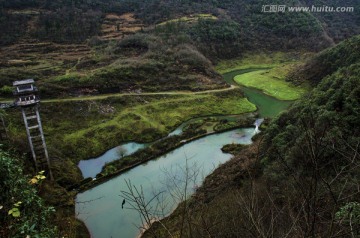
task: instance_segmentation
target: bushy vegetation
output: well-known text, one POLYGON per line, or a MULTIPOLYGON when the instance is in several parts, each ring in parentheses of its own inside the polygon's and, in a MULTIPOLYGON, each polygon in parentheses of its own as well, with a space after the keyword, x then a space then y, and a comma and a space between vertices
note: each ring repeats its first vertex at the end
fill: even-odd
MULTIPOLYGON (((128 141, 149 142, 165 136, 183 122, 195 117, 217 114, 219 115, 238 114, 255 111, 257 107, 244 98, 240 90, 231 90, 223 92, 202 94, 162 95, 133 95, 101 98, 97 100, 82 100, 59 101, 43 103, 41 109, 43 124, 50 152, 54 157, 69 158, 76 163, 80 160, 96 156, 111 148, 128 141)), ((26 140, 21 116, 18 110, 9 111, 9 132, 14 141, 21 143, 26 140)))
POLYGON ((268 128, 265 146, 267 150, 266 155, 262 161, 267 185, 276 200, 276 204, 280 204, 291 212, 298 211, 299 216, 298 220, 288 220, 300 228, 301 236, 332 236, 338 232, 344 235, 350 233, 359 235, 358 230, 360 223, 354 220, 351 228, 344 220, 338 220, 335 213, 350 202, 359 202, 357 190, 359 183, 359 141, 360 137, 359 124, 360 113, 359 82, 360 64, 358 63, 340 70, 323 80, 307 100, 302 100, 298 102, 287 112, 283 114, 268 128))
MULTIPOLYGON (((28 1, 19 0, 17 1, 2 1, 0 5, 0 25, 4 32, 0 37, 0 44, 11 44, 18 41, 18 46, 13 55, 13 48, 6 49, 12 52, 0 62, 0 81, 1 95, 11 96, 2 86, 10 85, 13 80, 30 77, 38 81, 43 96, 57 96, 116 92, 130 90, 138 90, 157 91, 161 88, 165 90, 199 90, 224 87, 219 80, 220 76, 214 72, 211 63, 219 60, 245 56, 248 52, 268 50, 275 51, 302 50, 311 51, 323 49, 331 44, 318 19, 309 13, 290 13, 268 14, 261 12, 262 6, 270 3, 265 0, 255 3, 248 0, 236 1, 160 1, 156 0, 146 1, 142 0, 130 1, 126 0, 114 1, 93 0, 89 1, 42 1, 38 0, 28 1), (106 17, 108 13, 117 14, 132 13, 137 21, 144 24, 135 36, 126 37, 122 36, 109 40, 102 38, 102 27, 108 24, 106 17), (73 52, 67 52, 64 58, 60 56, 66 50, 50 42, 72 44, 88 42, 79 49, 76 45, 73 52), (42 46, 43 41, 49 42, 47 46, 42 46), (26 46, 30 42, 34 44, 26 46)), ((351 28, 346 37, 358 32, 357 28, 351 28)), ((286 5, 297 5, 299 1, 287 0, 286 5)), ((357 22, 350 14, 347 20, 357 22)), ((285 2, 275 1, 270 4, 285 4, 285 2)))
POLYGON ((43 13, 39 15, 38 22, 37 24, 39 25, 35 30, 30 33, 35 38, 42 40, 49 40, 54 42, 67 43, 76 43, 83 42, 93 36, 99 33, 101 18, 101 12, 97 11, 89 10, 83 10, 75 8, 68 7, 64 7, 52 12, 43 13))
POLYGON ((229 153, 235 155, 239 154, 246 146, 245 145, 237 144, 226 144, 228 145, 224 145, 221 149, 224 153, 229 153))
POLYGON ((49 219, 55 211, 54 208, 48 206, 44 203, 43 199, 39 197, 38 192, 39 185, 45 177, 40 174, 31 178, 23 174, 23 170, 20 160, 11 156, 0 148, 0 224, 1 222, 0 233, 1 237, 57 237, 57 228, 51 223, 49 219))
POLYGON ((19 38, 23 36, 24 32, 26 32, 27 28, 27 22, 30 18, 27 16, 10 14, 0 8, 0 28, 2 29, 2 33, 0 36, 0 45, 5 45, 10 44, 16 42, 19 38))
MULTIPOLYGON (((173 215, 154 225, 152 231, 158 234, 165 234, 162 225, 167 228, 166 232, 177 234, 181 233, 186 237, 209 235, 213 237, 354 237, 360 236, 359 201, 360 169, 359 165, 360 117, 360 64, 358 60, 347 67, 340 67, 332 74, 323 78, 316 88, 305 98, 299 100, 287 111, 278 116, 267 128, 263 136, 260 136, 254 144, 241 150, 234 159, 217 169, 209 176, 185 209, 182 204, 173 215), (181 225, 181 219, 186 219, 186 223, 181 225)), ((235 146, 226 146, 230 149, 235 146)), ((149 231, 146 235, 153 234, 149 231)))
POLYGON ((200 50, 205 53, 208 57, 213 58, 230 58, 238 56, 242 54, 243 50, 242 46, 244 37, 242 37, 240 24, 234 21, 225 19, 218 20, 216 19, 200 19, 197 23, 188 30, 188 33, 200 50))
MULTIPOLYGON (((15 9, 19 11, 30 8, 39 9, 40 15, 36 21, 37 29, 33 33, 33 37, 41 39, 47 39, 57 42, 78 42, 95 35, 99 34, 99 25, 102 20, 98 16, 103 16, 107 13, 116 13, 120 14, 132 12, 149 26, 163 22, 170 22, 174 19, 186 19, 192 16, 203 16, 211 14, 220 19, 220 23, 212 22, 214 26, 213 32, 216 36, 237 37, 236 42, 242 44, 235 44, 232 49, 255 49, 259 47, 266 48, 270 47, 276 50, 286 48, 290 49, 299 47, 310 49, 320 49, 330 44, 331 40, 323 36, 324 30, 329 32, 337 41, 358 33, 360 30, 357 26, 358 19, 356 13, 336 14, 287 13, 275 14, 261 13, 262 5, 277 4, 290 6, 309 5, 308 1, 297 1, 293 0, 269 2, 265 0, 255 2, 248 0, 236 1, 232 0, 228 1, 179 1, 175 0, 167 1, 152 0, 148 1, 142 0, 131 1, 127 0, 113 1, 96 0, 86 1, 42 1, 38 0, 28 1, 18 0, 16 1, 2 1, 0 5, 1 9, 15 9), (323 29, 321 23, 327 24, 329 29, 323 29), (236 31, 230 29, 238 24, 236 31), (221 32, 220 26, 223 26, 224 33, 221 32), (45 33, 51 33, 45 37, 45 33)), ((232 47, 222 43, 220 38, 216 38, 212 43, 213 47, 217 46, 227 49, 232 47)), ((206 28, 211 21, 205 20, 197 25, 196 29, 202 26, 206 28)), ((15 19, 7 19, 8 25, 14 25, 19 21, 15 19)), ((357 9, 356 0, 352 0, 349 5, 357 9)), ((12 34, 15 38, 19 34, 24 34, 24 31, 16 33, 15 30, 12 34)), ((337 1, 333 0, 325 5, 336 5, 337 1)), ((317 1, 313 4, 324 5, 322 1, 317 1)), ((205 45, 209 38, 200 43, 205 45)), ((236 50, 237 55, 242 51, 236 50)), ((26 25, 27 21, 21 20, 26 25)), ((227 53, 233 53, 229 49, 227 53)), ((199 35, 199 39, 204 36, 199 35)))
POLYGON ((288 79, 294 82, 300 83, 306 81, 316 84, 324 77, 330 75, 342 67, 347 67, 359 61, 360 57, 359 50, 360 52, 360 36, 355 36, 338 44, 336 47, 325 50, 315 57, 305 63, 305 64, 298 68, 296 68, 289 74, 288 79))
POLYGON ((228 87, 221 79, 221 76, 215 71, 210 61, 185 39, 180 35, 173 35, 169 37, 162 35, 155 35, 139 33, 128 37, 117 43, 111 43, 99 46, 94 56, 67 65, 55 63, 56 67, 39 65, 27 67, 9 67, 0 72, 0 93, 9 97, 13 94, 5 89, 16 79, 30 77, 35 78, 40 89, 42 97, 50 97, 89 94, 151 91, 187 90, 196 91, 228 87), (52 72, 49 74, 49 67, 52 72), (71 68, 65 71, 67 67, 71 68))
POLYGON ((340 7, 353 7, 355 11, 351 12, 347 12, 339 13, 329 12, 313 13, 315 17, 316 17, 323 23, 324 27, 332 41, 335 43, 337 43, 353 35, 352 32, 357 32, 358 35, 360 28, 359 23, 360 19, 359 17, 360 5, 359 1, 355 0, 339 1, 334 1, 334 4, 330 1, 322 0, 302 0, 303 4, 310 7, 313 5, 317 7, 326 6, 335 7, 333 8, 340 7))
POLYGON ((214 126, 214 131, 221 131, 233 129, 233 128, 246 127, 253 124, 254 118, 248 117, 246 118, 242 118, 235 121, 222 120, 214 126))

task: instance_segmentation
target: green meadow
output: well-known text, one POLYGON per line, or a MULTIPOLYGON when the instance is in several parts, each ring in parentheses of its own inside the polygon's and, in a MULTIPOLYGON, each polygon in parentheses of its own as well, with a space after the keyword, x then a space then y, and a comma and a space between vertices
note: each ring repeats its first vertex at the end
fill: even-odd
MULTIPOLYGON (((65 156, 76 162, 80 160, 97 156, 109 149, 127 141, 150 142, 165 136, 186 120, 196 117, 211 115, 239 114, 256 111, 256 106, 243 97, 242 92, 238 89, 228 91, 202 94, 176 95, 126 95, 118 97, 110 97, 97 100, 88 100, 48 102, 44 102, 41 107, 41 113, 49 149, 51 154, 61 157, 65 156)), ((15 139, 26 141, 19 110, 14 110, 12 113, 9 131, 15 139)))
POLYGON ((300 98, 308 90, 303 86, 299 87, 285 81, 285 76, 288 67, 279 67, 269 70, 260 70, 239 75, 235 76, 234 80, 238 83, 247 87, 255 88, 263 91, 263 92, 280 100, 295 100, 300 98))

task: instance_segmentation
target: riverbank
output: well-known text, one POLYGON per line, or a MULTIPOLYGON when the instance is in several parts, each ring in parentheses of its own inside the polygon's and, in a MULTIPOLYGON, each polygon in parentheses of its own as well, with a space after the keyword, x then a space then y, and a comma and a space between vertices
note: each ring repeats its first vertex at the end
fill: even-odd
MULTIPOLYGON (((182 122, 194 117, 212 114, 238 114, 257 110, 261 111, 261 107, 256 108, 244 95, 244 89, 233 89, 214 93, 202 93, 186 95, 126 95, 114 98, 110 97, 93 101, 89 100, 79 101, 49 102, 42 104, 42 117, 45 127, 46 137, 51 155, 58 158, 52 162, 58 183, 62 186, 71 189, 75 188, 81 180, 80 175, 76 165, 79 160, 95 156, 109 148, 117 145, 122 141, 131 141, 135 140, 146 141, 151 141, 165 136, 182 122)), ((14 115, 19 112, 14 110, 11 114, 10 131, 14 136, 15 140, 24 141, 25 135, 22 134, 21 119, 14 115)), ((135 159, 130 167, 119 166, 118 172, 128 174, 138 165, 151 162, 135 159)), ((220 123, 215 131, 224 131, 237 127, 232 123, 220 123)), ((95 183, 101 183, 115 178, 118 174, 114 173, 94 181, 92 188, 96 188, 95 183)), ((188 140, 171 146, 164 153, 192 143, 188 140)), ((49 192, 49 194, 60 194, 64 192, 59 190, 49 192)), ((191 141, 202 138, 203 136, 193 137, 191 141)), ((82 182, 93 184, 89 179, 82 182)), ((156 159, 161 153, 152 156, 156 159)))
MULTIPOLYGON (((194 226, 200 230, 206 232, 206 229, 212 229, 206 224, 217 224, 218 227, 233 221, 227 219, 231 217, 236 217, 235 213, 240 209, 233 204, 239 204, 241 201, 239 194, 247 178, 257 178, 260 171, 257 162, 257 156, 259 152, 259 147, 262 140, 262 135, 259 135, 257 139, 250 145, 242 146, 241 152, 217 168, 209 175, 205 179, 202 184, 191 197, 179 204, 173 212, 159 221, 153 223, 150 229, 146 230, 141 237, 146 238, 156 237, 168 237, 170 234, 175 236, 181 232, 185 234, 194 226), (231 208, 228 204, 232 204, 231 208)), ((202 237, 198 236, 194 235, 194 237, 202 237)))
POLYGON ((285 65, 270 69, 260 70, 250 72, 235 76, 234 81, 239 84, 244 86, 258 89, 262 91, 266 94, 270 96, 274 97, 280 100, 285 100, 289 101, 296 100, 303 96, 308 91, 308 85, 296 86, 289 82, 286 82, 286 76, 288 72, 290 72, 294 65, 285 65))
MULTIPOLYGON (((240 89, 236 88, 230 90, 204 94, 174 95, 131 95, 95 100, 52 102, 41 104, 41 116, 48 149, 52 162, 52 167, 54 175, 61 186, 69 188, 83 180, 81 173, 77 166, 80 160, 97 157, 106 151, 126 141, 132 141, 143 143, 155 141, 166 136, 185 121, 195 117, 214 114, 220 115, 249 113, 257 110, 256 106, 247 100, 240 89)), ((17 109, 8 109, 6 119, 8 133, 13 145, 26 151, 28 147, 21 114, 17 109)))
POLYGON ((134 237, 138 234, 138 230, 133 224, 140 226, 142 223, 136 210, 131 209, 130 200, 125 200, 124 209, 121 209, 121 196, 122 192, 130 191, 125 181, 131 181, 131 187, 136 186, 146 202, 150 201, 154 194, 161 192, 160 200, 165 206, 163 210, 157 205, 156 198, 149 206, 151 213, 162 213, 167 214, 173 210, 178 203, 176 198, 174 201, 169 193, 175 195, 177 188, 184 188, 185 173, 192 178, 186 187, 189 195, 200 185, 204 177, 210 173, 213 169, 229 160, 232 155, 223 153, 221 149, 223 145, 231 143, 252 144, 251 138, 254 134, 255 128, 250 128, 237 129, 226 132, 213 134, 188 143, 156 159, 134 168, 104 183, 77 195, 77 202, 99 199, 88 204, 79 203, 76 207, 76 213, 81 220, 85 221, 86 225, 93 237, 102 237, 106 234, 115 237, 121 232, 122 237, 134 237), (156 206, 160 209, 156 211, 156 206), (117 224, 115 227, 111 224, 117 224))
MULTIPOLYGON (((198 137, 194 137, 191 141, 181 140, 181 136, 177 136, 178 138, 177 143, 170 143, 167 150, 157 150, 145 149, 141 151, 134 157, 128 156, 128 160, 121 159, 109 164, 105 170, 111 173, 100 176, 94 180, 88 179, 82 184, 78 188, 86 194, 90 191, 97 190, 102 187, 106 186, 114 180, 119 180, 119 175, 127 177, 131 173, 142 168, 144 166, 137 166, 144 163, 153 162, 155 161, 150 159, 158 158, 161 154, 173 151, 188 144, 198 139, 209 135, 206 134, 202 135, 198 135, 198 137), (126 167, 125 166, 130 160, 132 164, 126 167), (91 190, 87 190, 91 188, 91 190)), ((274 99, 270 102, 274 102, 274 104, 279 104, 279 107, 274 107, 274 110, 269 114, 272 116, 277 115, 281 111, 285 109, 289 104, 282 101, 271 98, 271 97, 252 89, 248 89, 246 93, 252 97, 256 101, 268 101, 268 98, 274 99), (255 98, 251 91, 255 91, 255 98)), ((218 126, 217 130, 227 130, 232 127, 232 123, 225 123, 224 125, 218 126)), ((260 103, 260 107, 257 107, 257 110, 263 112, 267 104, 260 103)), ((220 135, 214 131, 211 134, 220 135)), ((243 88, 242 90, 246 91, 247 88, 243 88)), ((218 149, 220 150, 223 146, 218 149)), ((253 120, 251 124, 255 121, 253 120)))
POLYGON ((179 135, 175 135, 167 137, 155 142, 148 147, 140 150, 130 155, 106 164, 102 171, 97 175, 95 179, 88 178, 79 183, 79 184, 72 187, 80 192, 90 189, 111 179, 135 167, 166 154, 188 143, 213 134, 221 133, 239 128, 250 127, 254 124, 256 114, 249 114, 247 115, 243 115, 236 121, 216 120, 216 118, 199 119, 200 121, 188 124, 183 133, 179 135), (210 121, 212 125, 208 125, 210 121))
MULTIPOLYGON (((87 190, 80 190, 84 192, 78 194, 77 199, 79 201, 86 199, 94 198, 98 194, 107 194, 109 197, 109 193, 114 194, 114 192, 122 189, 116 189, 114 191, 114 186, 118 187, 120 185, 116 185, 113 183, 119 183, 123 184, 127 177, 131 181, 137 181, 136 184, 141 184, 141 189, 145 189, 148 191, 146 194, 151 197, 154 191, 150 191, 153 185, 144 185, 153 180, 151 179, 149 180, 148 176, 160 176, 160 171, 155 172, 154 169, 156 168, 145 169, 151 164, 159 164, 158 160, 162 159, 161 166, 164 164, 170 163, 170 161, 165 159, 168 155, 172 157, 173 152, 177 154, 178 159, 180 159, 178 152, 174 152, 194 143, 199 143, 195 140, 186 144, 184 140, 183 142, 185 144, 180 144, 172 149, 170 149, 171 153, 166 154, 166 155, 159 157, 154 156, 154 158, 160 158, 155 160, 147 160, 152 154, 148 154, 143 152, 139 152, 138 158, 132 158, 135 160, 141 158, 145 158, 143 166, 137 166, 143 163, 141 161, 137 164, 134 164, 134 167, 128 167, 121 170, 116 171, 117 168, 114 165, 114 170, 119 173, 110 174, 109 176, 102 177, 93 181, 89 178, 86 185, 85 183, 81 189, 89 189, 87 190), (143 176, 145 176, 146 180, 147 181, 143 180, 143 176), (134 178, 133 175, 138 177, 140 178, 134 178), (111 191, 109 190, 109 186, 111 187, 111 191), (141 172, 136 172, 140 170, 141 172), (147 193, 151 192, 151 194, 147 193)), ((85 220, 86 224, 89 229, 93 237, 98 237, 106 231, 94 230, 94 226, 98 227, 100 223, 104 222, 99 220, 98 216, 103 216, 98 214, 97 217, 92 218, 91 221, 85 220)), ((107 219, 107 223, 102 225, 106 227, 112 222, 108 219, 119 222, 121 219, 126 225, 128 221, 123 221, 124 218, 118 215, 122 212, 117 212, 117 215, 113 214, 114 210, 118 209, 118 205, 114 204, 110 210, 106 212, 107 219), (110 215, 110 213, 114 215, 110 215)), ((277 114, 286 108, 289 104, 279 100, 273 99, 275 104, 281 104, 282 106, 274 107, 274 110, 270 113, 272 116, 277 114)), ((222 158, 224 154, 221 150, 225 144, 233 144, 235 140, 232 140, 227 143, 225 141, 221 140, 224 144, 219 147, 217 152, 210 155, 215 158, 222 158), (222 156, 216 154, 221 152, 222 156)), ((91 214, 90 210, 93 210, 92 207, 86 206, 77 206, 77 212, 83 212, 91 214)), ((262 93, 255 90, 255 98, 259 99, 258 96, 260 97, 260 101, 266 101, 270 97, 262 93), (265 97, 262 99, 261 97, 265 97)), ((97 209, 96 213, 100 212, 102 215, 105 211, 99 208, 104 206, 104 200, 101 204, 96 201, 98 209, 97 209)), ((230 127, 232 123, 225 123, 217 129, 224 129, 229 126, 230 127)), ((191 151, 204 152, 210 148, 202 148, 204 149, 195 148, 191 151)), ((125 163, 121 159, 113 163, 118 165, 121 167, 125 163)), ((256 108, 259 110, 264 109, 264 104, 260 104, 260 108, 256 108)), ((183 158, 187 158, 186 153, 179 155, 183 158)), ((222 133, 214 133, 213 136, 218 136, 222 135, 222 133)), ((131 233, 125 237, 132 237, 135 235, 131 233)), ((242 148, 229 148, 235 150, 242 150, 242 148)), ((252 93, 253 89, 249 89, 248 94, 252 93)), ((255 129, 252 129, 252 136, 254 135, 255 129)), ((203 138, 209 138, 212 136, 205 135, 207 136, 203 138)), ((107 199, 105 203, 110 203, 110 201, 107 199)), ((231 156, 225 158, 227 158, 224 162, 228 160, 231 156)), ((134 210, 137 219, 139 217, 134 210)), ((78 218, 83 219, 82 214, 78 218)), ((168 151, 162 151, 162 153, 166 153, 168 151)), ((132 224, 135 220, 131 220, 132 224)), ((148 152, 152 152, 150 149, 148 152)), ((111 201, 111 204, 115 202, 111 201)), ((127 225, 127 229, 129 229, 127 225)))

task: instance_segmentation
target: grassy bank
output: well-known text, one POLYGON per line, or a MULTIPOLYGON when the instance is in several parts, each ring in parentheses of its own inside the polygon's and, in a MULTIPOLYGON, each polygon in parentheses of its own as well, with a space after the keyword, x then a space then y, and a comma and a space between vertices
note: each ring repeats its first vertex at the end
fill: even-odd
POLYGON ((300 98, 306 91, 306 86, 296 86, 291 83, 285 81, 286 74, 289 72, 293 65, 284 65, 268 70, 260 70, 239 75, 234 78, 235 82, 236 82, 247 87, 250 87, 258 89, 269 95, 281 100, 295 100, 300 98))
POLYGON ((212 134, 236 129, 237 128, 249 127, 253 126, 254 118, 256 114, 250 113, 238 117, 236 121, 228 122, 227 120, 211 117, 197 119, 183 128, 183 133, 179 135, 175 135, 164 138, 155 142, 148 147, 137 151, 132 154, 106 164, 100 173, 96 176, 96 180, 89 178, 83 180, 79 183, 73 186, 72 188, 76 188, 77 190, 84 191, 99 185, 139 165, 160 157, 184 145, 193 141, 212 134), (225 125, 220 128, 216 129, 219 125, 225 125))
MULTIPOLYGON (((99 155, 108 149, 127 141, 150 142, 165 136, 183 122, 194 117, 217 114, 240 114, 255 111, 256 107, 243 96, 240 90, 235 89, 230 91, 204 94, 178 95, 141 95, 114 97, 98 100, 73 101, 45 103, 41 105, 42 120, 51 156, 69 158, 76 164, 80 159, 85 159, 99 155)), ((9 132, 14 140, 25 141, 25 133, 19 111, 14 109, 9 115, 9 132)))
POLYGON ((235 71, 243 70, 243 73, 234 77, 235 82, 244 86, 258 89, 271 96, 281 100, 295 100, 300 98, 307 90, 307 85, 296 86, 286 81, 285 80, 290 71, 312 55, 311 53, 295 53, 273 52, 267 54, 263 53, 247 55, 240 59, 235 59, 222 61, 217 64, 216 69, 219 73, 226 74, 235 71))

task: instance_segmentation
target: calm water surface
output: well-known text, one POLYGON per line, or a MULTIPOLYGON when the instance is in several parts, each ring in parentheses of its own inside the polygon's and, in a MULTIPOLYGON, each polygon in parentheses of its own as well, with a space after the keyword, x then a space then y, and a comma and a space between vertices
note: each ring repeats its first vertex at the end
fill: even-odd
MULTIPOLYGON (((223 145, 231 143, 251 144, 251 138, 254 134, 255 128, 245 128, 208 136, 189 143, 157 159, 136 167, 130 171, 92 189, 79 194, 76 199, 76 213, 78 218, 84 221, 90 232, 93 238, 99 238, 111 237, 116 238, 134 238, 139 232, 137 226, 141 225, 140 217, 136 211, 127 209, 121 209, 122 198, 120 196, 122 191, 127 191, 125 180, 130 179, 133 185, 142 186, 146 199, 151 199, 155 191, 166 191, 163 195, 166 200, 170 199, 170 193, 172 190, 168 185, 169 177, 166 171, 173 175, 180 177, 184 175, 183 169, 187 167, 194 168, 199 172, 196 180, 192 184, 189 192, 194 192, 193 188, 201 184, 203 178, 215 169, 220 164, 225 162, 230 159, 231 155, 222 153, 221 149, 223 145)), ((167 215, 177 206, 176 202, 169 204, 164 211, 167 215)))
MULTIPOLYGON (((128 191, 125 180, 130 180, 132 184, 138 187, 142 186, 145 198, 149 201, 153 196, 154 192, 164 191, 162 198, 169 203, 164 209, 162 213, 168 215, 177 205, 178 201, 170 199, 171 195, 174 191, 174 181, 180 180, 184 175, 185 168, 189 167, 198 173, 196 177, 192 182, 188 189, 189 194, 194 193, 194 188, 200 185, 204 177, 211 173, 214 169, 231 158, 231 155, 222 153, 221 149, 223 145, 232 143, 245 144, 252 144, 251 138, 255 133, 255 128, 244 128, 207 136, 189 143, 157 159, 136 167, 129 171, 90 190, 84 192, 77 195, 76 212, 77 217, 85 223, 93 238, 132 238, 136 237, 139 232, 138 228, 142 223, 137 211, 126 209, 129 205, 125 203, 125 209, 121 208, 122 199, 120 191, 128 191), (177 177, 171 179, 169 175, 177 177)), ((128 143, 110 150, 100 157, 93 160, 82 161, 79 165, 83 172, 84 177, 88 176, 93 177, 100 171, 102 166, 106 163, 119 158, 123 155, 128 155, 146 146, 146 145, 134 143, 128 143)), ((244 93, 249 100, 257 106, 260 117, 274 117, 289 106, 292 102, 278 100, 265 94, 258 90, 250 88, 241 87, 244 93)), ((247 69, 245 70, 237 70, 223 75, 227 83, 236 84, 232 79, 237 75, 259 69, 247 69)), ((185 123, 170 134, 171 135, 181 134, 185 123)), ((182 186, 181 182, 176 185, 182 186)))

